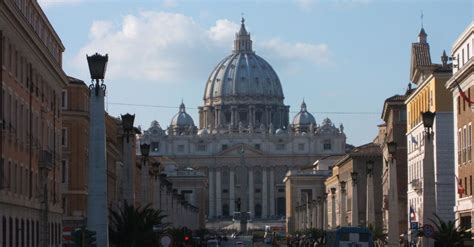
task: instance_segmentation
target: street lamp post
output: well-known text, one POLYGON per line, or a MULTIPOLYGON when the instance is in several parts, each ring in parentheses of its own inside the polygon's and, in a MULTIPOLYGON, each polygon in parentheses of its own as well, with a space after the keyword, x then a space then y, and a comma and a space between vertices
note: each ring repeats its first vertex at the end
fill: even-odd
POLYGON ((143 144, 140 144, 140 149, 142 158, 141 175, 141 198, 140 205, 144 206, 148 204, 147 189, 148 178, 147 163, 149 155, 150 148, 150 144, 145 143, 141 143, 143 144))
POLYGON ((351 173, 352 185, 352 190, 351 213, 352 218, 351 221, 351 225, 356 227, 359 225, 358 204, 358 198, 357 181, 358 172, 353 172, 351 173))
POLYGON ((106 150, 105 112, 104 103, 104 98, 106 91, 106 86, 103 82, 108 60, 108 55, 103 56, 97 53, 91 56, 86 56, 89 67, 92 82, 89 87, 90 92, 89 113, 89 144, 88 148, 89 152, 88 167, 88 183, 87 218, 87 226, 89 230, 96 232, 96 240, 97 246, 108 246, 108 214, 107 191, 107 173, 106 150))
POLYGON ((130 140, 130 136, 134 134, 134 127, 133 127, 135 116, 128 113, 121 116, 124 135, 123 134, 124 139, 123 146, 124 158, 125 176, 124 181, 125 179, 124 186, 124 201, 131 205, 135 204, 134 176, 133 175, 134 165, 132 159, 132 150, 133 144, 130 140))
POLYGON ((392 141, 387 143, 387 148, 390 155, 389 172, 389 209, 388 220, 389 224, 388 229, 388 246, 399 246, 399 217, 398 198, 397 179, 396 156, 397 147, 397 143, 392 141))
POLYGON ((340 227, 346 226, 346 197, 345 199, 346 190, 345 185, 346 187, 346 181, 340 181, 340 201, 341 199, 340 206, 341 204, 340 211, 340 227))
POLYGON ((154 208, 157 208, 162 209, 160 208, 161 196, 161 192, 160 177, 160 173, 161 163, 159 162, 153 162, 151 165, 151 167, 152 173, 155 179, 154 178, 153 193, 153 202, 154 208))
POLYGON ((366 205, 367 210, 366 215, 366 223, 367 227, 372 226, 370 225, 375 226, 375 215, 374 196, 373 177, 374 161, 370 160, 366 162, 367 182, 367 186, 366 191, 367 189, 366 198, 366 205))
MULTIPOLYGON (((435 211, 437 207, 435 198, 434 167, 433 144, 433 138, 432 138, 434 134, 432 130, 435 117, 436 113, 428 111, 422 114, 423 125, 425 129, 424 134, 425 135, 423 165, 423 191, 422 189, 423 197, 423 216, 422 214, 423 221, 423 225, 428 224, 430 219, 434 216, 435 211)), ((423 242, 423 246, 432 246, 434 241, 430 238, 424 237, 423 242)))

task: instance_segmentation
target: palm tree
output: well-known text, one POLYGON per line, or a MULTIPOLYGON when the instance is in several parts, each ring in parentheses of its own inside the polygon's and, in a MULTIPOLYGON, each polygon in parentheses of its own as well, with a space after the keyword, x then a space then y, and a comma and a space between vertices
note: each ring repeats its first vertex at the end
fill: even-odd
POLYGON ((111 242, 118 247, 128 247, 155 246, 158 242, 158 237, 161 232, 153 232, 153 226, 160 225, 164 228, 168 225, 162 223, 164 218, 166 217, 161 210, 153 209, 149 204, 142 208, 138 207, 137 208, 130 204, 130 205, 125 201, 122 207, 117 210, 108 209, 110 212, 109 217, 109 237, 111 242))
POLYGON ((385 246, 386 242, 386 234, 384 233, 382 228, 370 224, 368 228, 372 233, 373 240, 374 242, 374 246, 385 246))
POLYGON ((434 236, 435 246, 444 247, 459 246, 463 246, 463 241, 471 239, 471 233, 464 228, 460 225, 456 227, 456 221, 450 221, 446 222, 441 219, 437 214, 434 214, 435 220, 429 219, 432 221, 436 228, 434 236))

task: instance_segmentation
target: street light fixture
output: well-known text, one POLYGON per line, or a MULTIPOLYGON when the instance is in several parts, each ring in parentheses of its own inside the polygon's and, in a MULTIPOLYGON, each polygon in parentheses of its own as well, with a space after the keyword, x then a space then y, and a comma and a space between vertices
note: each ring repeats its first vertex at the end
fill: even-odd
POLYGON ((141 154, 144 159, 148 158, 150 149, 150 144, 144 143, 142 144, 140 144, 140 148, 141 154))
POLYGON ((133 123, 134 125, 135 114, 132 115, 128 113, 124 115, 121 115, 122 122, 124 134, 126 137, 127 144, 129 141, 129 137, 133 130, 134 130, 133 123))
POLYGON ((345 191, 345 189, 346 181, 340 181, 341 193, 344 193, 345 191))
POLYGON ((389 142, 386 144, 387 146, 388 151, 391 156, 394 157, 396 153, 397 149, 397 143, 392 141, 390 142, 389 142))
POLYGON ((434 112, 428 111, 420 113, 422 114, 422 119, 425 130, 427 132, 428 136, 429 139, 431 132, 433 126, 434 120, 436 113, 434 112))
POLYGON ((331 190, 331 194, 334 195, 335 195, 336 191, 336 189, 337 188, 333 187, 329 190, 331 190))
POLYGON ((367 174, 368 175, 372 175, 373 171, 374 163, 374 161, 370 160, 366 162, 367 174))
POLYGON ((90 73, 92 81, 96 80, 96 82, 95 86, 91 85, 90 88, 95 87, 95 92, 97 96, 99 94, 99 90, 102 89, 105 91, 106 86, 103 83, 105 75, 108 59, 108 53, 104 56, 99 54, 100 53, 95 53, 94 55, 90 56, 86 55, 90 73), (99 84, 99 80, 101 80, 103 84, 99 85, 99 84))
POLYGON ((353 184, 354 186, 356 184, 357 180, 358 173, 356 172, 351 172, 351 176, 353 184))

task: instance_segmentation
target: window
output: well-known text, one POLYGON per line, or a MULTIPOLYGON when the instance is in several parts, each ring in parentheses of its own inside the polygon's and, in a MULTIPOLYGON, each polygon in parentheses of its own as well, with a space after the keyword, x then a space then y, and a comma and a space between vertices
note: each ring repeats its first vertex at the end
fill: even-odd
POLYGON ((254 148, 258 150, 262 149, 261 148, 260 144, 254 144, 254 148))
POLYGON ((406 111, 405 109, 401 109, 399 112, 399 121, 402 122, 406 122, 406 111))
POLYGON ((281 143, 277 143, 279 144, 276 144, 276 150, 284 150, 285 148, 285 144, 281 143))
POLYGON ((151 142, 151 151, 154 152, 159 152, 159 142, 151 142))
POLYGON ((470 123, 468 126, 467 133, 468 131, 467 136, 467 160, 470 161, 471 161, 471 154, 472 138, 472 126, 470 123))
POLYGON ((221 149, 222 151, 227 149, 228 147, 228 145, 227 144, 223 144, 221 147, 221 149))
POLYGON ((185 145, 181 144, 177 146, 177 151, 180 152, 184 152, 184 146, 185 145))
POLYGON ((323 149, 326 150, 331 150, 331 141, 329 140, 324 140, 323 149))
POLYGON ((206 151, 206 144, 198 144, 197 147, 197 151, 203 152, 201 151, 206 151))
POLYGON ((67 128, 62 128, 61 141, 61 145, 66 147, 67 145, 67 128))
POLYGON ((462 49, 462 65, 466 64, 465 63, 464 49, 462 49))
POLYGON ((469 60, 470 56, 470 45, 468 42, 467 47, 467 60, 469 60))
POLYGON ((299 143, 298 146, 298 150, 303 151, 305 148, 305 144, 303 143, 299 143))
POLYGON ((66 183, 67 181, 68 168, 67 165, 67 160, 61 160, 61 181, 62 183, 66 183))
POLYGON ((261 191, 261 189, 255 189, 255 193, 260 193, 261 191))
POLYGON ((62 90, 61 95, 61 108, 63 109, 67 109, 67 90, 62 90))

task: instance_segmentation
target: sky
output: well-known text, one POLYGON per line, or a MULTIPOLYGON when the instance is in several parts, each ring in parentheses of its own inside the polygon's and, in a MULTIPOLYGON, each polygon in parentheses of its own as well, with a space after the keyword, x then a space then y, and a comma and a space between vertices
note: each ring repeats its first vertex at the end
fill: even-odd
POLYGON ((284 0, 202 0, 38 0, 66 48, 63 58, 63 69, 70 76, 78 78, 90 83, 86 54, 101 53, 110 55, 106 76, 107 91, 106 108, 112 116, 128 113, 136 113, 135 125, 148 128, 152 120, 157 120, 163 128, 168 127, 182 100, 186 105, 187 111, 198 124, 198 114, 197 107, 203 104, 204 87, 209 75, 220 60, 231 53, 234 35, 238 31, 242 14, 245 19, 246 28, 251 33, 254 51, 269 62, 277 73, 282 84, 286 105, 290 105, 290 122, 299 109, 303 99, 319 125, 327 116, 338 126, 342 122, 349 144, 361 145, 372 141, 378 132, 377 125, 382 123, 381 114, 384 100, 392 95, 405 93, 409 83, 410 53, 411 43, 416 42, 422 24, 427 33, 433 62, 439 63, 443 49, 450 55, 453 42, 474 19, 474 0, 432 1, 344 0, 284 0))

